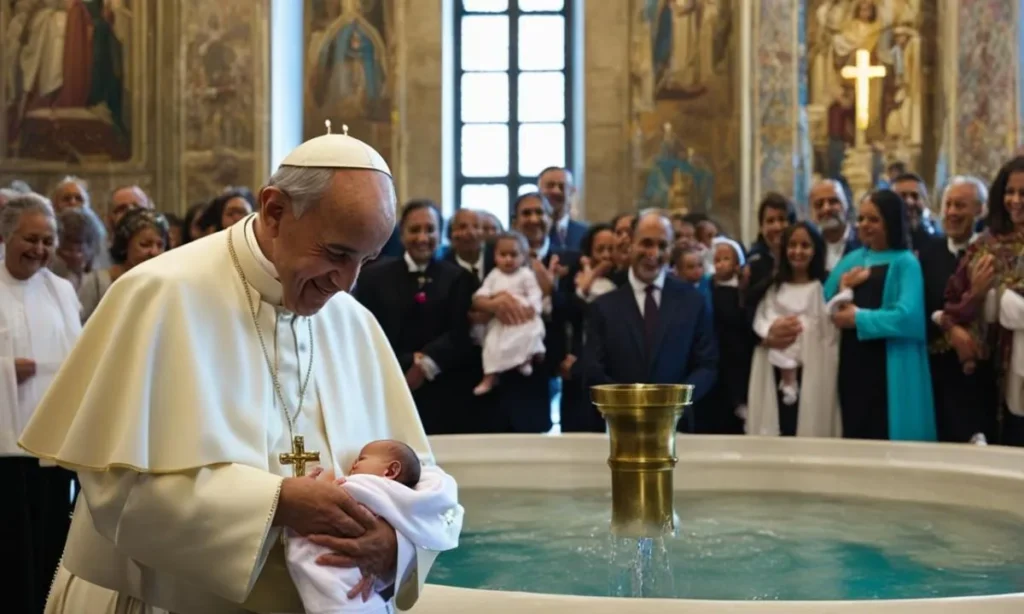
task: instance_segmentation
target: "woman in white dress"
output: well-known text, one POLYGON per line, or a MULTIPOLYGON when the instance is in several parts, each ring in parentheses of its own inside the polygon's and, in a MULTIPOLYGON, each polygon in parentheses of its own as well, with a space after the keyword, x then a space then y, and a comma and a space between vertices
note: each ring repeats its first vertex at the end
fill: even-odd
POLYGON ((524 236, 516 232, 500 233, 494 242, 495 266, 474 295, 473 308, 482 311, 490 311, 489 303, 500 294, 505 293, 514 296, 524 305, 532 308, 534 313, 532 318, 521 324, 507 325, 494 318, 489 321, 483 344, 482 358, 484 377, 474 390, 475 395, 484 395, 498 383, 499 374, 516 368, 525 376, 532 374, 532 363, 542 357, 545 351, 544 341, 545 329, 541 316, 543 305, 543 293, 531 268, 527 266, 528 244, 524 236))

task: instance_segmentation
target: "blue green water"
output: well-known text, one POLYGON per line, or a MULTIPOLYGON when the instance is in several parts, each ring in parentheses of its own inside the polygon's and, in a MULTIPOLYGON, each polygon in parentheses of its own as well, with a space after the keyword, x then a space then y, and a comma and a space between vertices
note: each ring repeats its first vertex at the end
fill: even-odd
POLYGON ((468 490, 460 493, 467 512, 459 549, 440 555, 429 576, 432 583, 462 587, 592 596, 639 596, 733 600, 865 600, 972 596, 1024 592, 1024 518, 963 507, 789 494, 686 493, 677 496, 675 506, 681 521, 677 536, 642 544, 608 536, 610 494, 602 491, 576 491, 572 495, 534 491, 468 490))

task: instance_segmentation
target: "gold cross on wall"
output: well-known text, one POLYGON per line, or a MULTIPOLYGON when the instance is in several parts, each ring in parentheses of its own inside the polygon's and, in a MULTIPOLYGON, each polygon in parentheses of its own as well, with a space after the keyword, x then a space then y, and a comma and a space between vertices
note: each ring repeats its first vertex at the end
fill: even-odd
POLYGON ((841 77, 855 81, 856 129, 856 144, 858 148, 866 145, 865 132, 870 124, 870 111, 869 107, 870 99, 870 80, 876 78, 883 78, 886 74, 886 69, 884 65, 872 65, 869 51, 864 49, 856 50, 856 62, 854 66, 846 66, 841 69, 841 77))
POLYGON ((293 465, 293 469, 295 477, 301 477, 305 475, 307 462, 317 462, 321 459, 318 451, 314 451, 306 452, 304 448, 304 436, 298 435, 293 438, 292 449, 290 453, 284 453, 280 454, 280 462, 284 465, 293 465))

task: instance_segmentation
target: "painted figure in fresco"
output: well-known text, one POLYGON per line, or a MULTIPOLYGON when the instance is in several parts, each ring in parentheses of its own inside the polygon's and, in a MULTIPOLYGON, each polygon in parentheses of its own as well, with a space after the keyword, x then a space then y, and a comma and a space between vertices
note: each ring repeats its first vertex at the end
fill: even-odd
POLYGON ((654 158, 644 191, 644 199, 647 206, 665 209, 686 209, 690 211, 707 212, 711 210, 713 198, 713 174, 701 165, 692 150, 687 150, 680 155, 681 146, 670 124, 665 124, 661 148, 658 155, 654 158))
POLYGON ((718 44, 722 0, 647 0, 646 8, 651 25, 652 39, 652 55, 657 96, 671 98, 696 96, 705 92, 717 62, 724 48, 718 44))
POLYGON ((354 114, 365 116, 386 96, 386 47, 379 30, 365 18, 361 10, 359 0, 342 0, 341 15, 328 25, 319 39, 312 58, 311 87, 314 100, 319 107, 340 107, 354 114))
MULTIPOLYGON (((110 153, 118 160, 127 156, 127 129, 123 118, 124 48, 114 31, 115 15, 129 15, 122 0, 17 0, 14 5, 14 16, 7 30, 3 45, 8 69, 4 98, 8 130, 8 157, 74 161, 83 155, 110 153)), ((121 31, 127 32, 131 24, 120 24, 121 31)))
POLYGON ((828 135, 826 177, 836 179, 841 177, 842 164, 845 158, 847 148, 853 146, 855 142, 855 90, 851 84, 845 84, 841 89, 839 94, 829 107, 828 112, 828 135))

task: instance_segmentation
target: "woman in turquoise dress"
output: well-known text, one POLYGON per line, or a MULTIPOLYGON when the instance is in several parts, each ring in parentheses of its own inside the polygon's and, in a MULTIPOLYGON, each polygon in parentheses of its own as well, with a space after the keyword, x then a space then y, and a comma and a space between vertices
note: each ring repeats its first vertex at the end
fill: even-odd
POLYGON ((858 214, 858 235, 863 247, 849 253, 838 263, 825 284, 825 299, 830 300, 842 291, 846 304, 837 310, 832 319, 842 331, 838 384, 844 438, 932 441, 937 439, 926 339, 923 276, 918 260, 910 249, 909 228, 906 205, 898 195, 888 190, 877 190, 861 202, 858 214))

